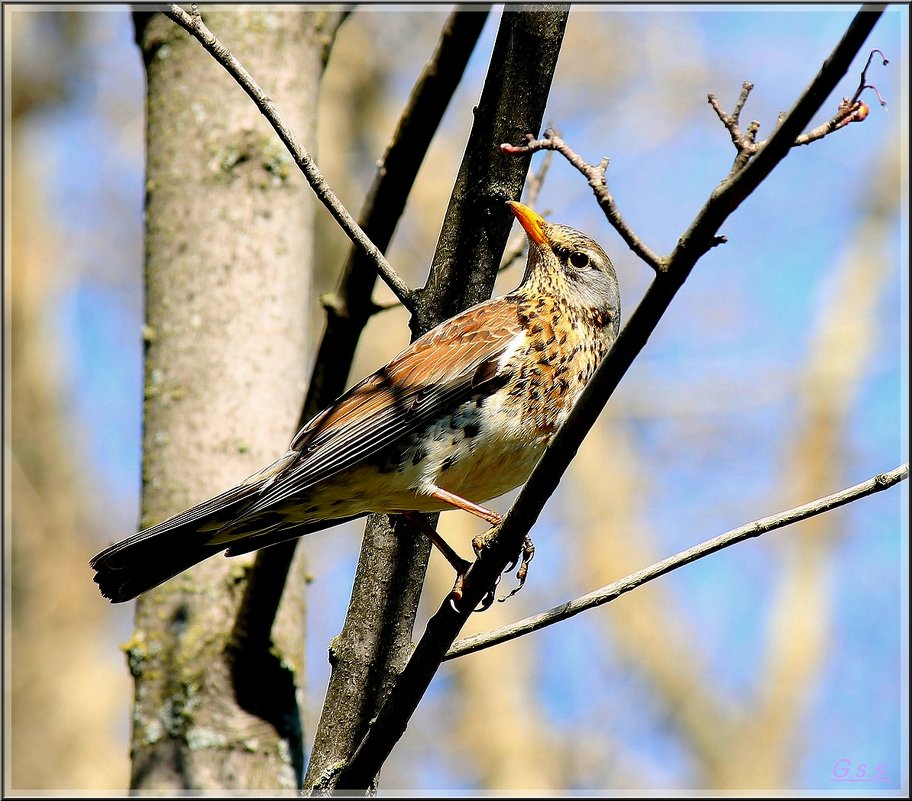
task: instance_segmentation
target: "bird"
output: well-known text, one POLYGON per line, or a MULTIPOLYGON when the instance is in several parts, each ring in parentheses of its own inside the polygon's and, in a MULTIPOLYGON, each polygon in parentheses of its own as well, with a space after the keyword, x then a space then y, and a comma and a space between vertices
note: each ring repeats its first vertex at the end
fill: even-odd
MULTIPOLYGON (((513 200, 506 203, 527 235, 529 247, 523 279, 515 290, 466 309, 421 335, 385 365, 348 390, 301 428, 284 455, 228 490, 102 550, 89 561, 102 595, 114 603, 129 601, 221 551, 232 557, 317 531, 372 513, 404 514, 428 536, 458 572, 453 597, 460 598, 461 579, 469 565, 419 514, 460 508, 497 527, 502 517, 482 504, 524 483, 619 333, 620 299, 616 270, 598 242, 570 226, 548 222, 531 208, 513 200)), ((518 575, 522 587, 535 548, 527 536, 518 575)), ((476 536, 472 545, 478 555, 486 540, 476 536)))

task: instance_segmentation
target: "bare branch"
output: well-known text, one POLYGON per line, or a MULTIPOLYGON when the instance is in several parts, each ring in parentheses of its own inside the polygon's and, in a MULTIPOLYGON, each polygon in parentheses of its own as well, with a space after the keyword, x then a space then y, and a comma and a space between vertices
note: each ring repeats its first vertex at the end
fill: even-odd
POLYGON ((886 473, 879 474, 866 481, 791 509, 744 525, 701 543, 591 592, 546 611, 493 631, 458 640, 443 658, 447 660, 473 653, 533 632, 614 600, 620 596, 659 577, 718 551, 749 539, 827 512, 870 495, 883 491, 908 478, 908 463, 886 473))
POLYGON ((655 271, 662 269, 662 259, 649 249, 624 221, 606 184, 605 176, 608 165, 607 156, 597 165, 591 165, 569 147, 555 130, 548 128, 542 139, 536 139, 532 134, 527 134, 525 144, 517 146, 507 143, 501 144, 501 149, 504 153, 515 155, 532 153, 542 150, 558 151, 581 173, 585 176, 609 222, 631 249, 655 271))
MULTIPOLYGON (((540 127, 569 11, 568 5, 552 4, 545 6, 509 6, 503 13, 469 139, 450 200, 428 280, 419 297, 419 310, 410 321, 416 336, 457 311, 490 297, 499 261, 514 221, 503 201, 520 196, 531 159, 503 159, 495 144, 540 127)), ((411 652, 418 592, 403 600, 414 579, 420 587, 424 579, 428 554, 407 554, 400 541, 417 542, 426 538, 373 531, 368 526, 346 623, 347 632, 336 641, 341 649, 347 642, 358 658, 347 667, 337 660, 327 695, 335 682, 346 706, 355 706, 357 749, 349 749, 349 741, 333 744, 319 766, 315 750, 305 789, 321 792, 374 786, 378 771, 402 734, 398 727, 376 733, 371 722, 391 697, 407 683, 401 661, 388 658, 394 648, 403 659, 411 652), (382 565, 370 554, 372 549, 388 540, 398 552, 382 565), (369 686, 368 692, 353 702, 350 687, 357 685, 356 674, 369 686)), ((403 729, 428 685, 412 684, 415 703, 399 707, 403 729)))
MULTIPOLYGON (((886 103, 875 86, 867 83, 867 73, 875 53, 880 53, 884 65, 890 63, 879 49, 874 49, 871 53, 861 74, 858 87, 852 98, 843 98, 835 114, 831 119, 809 131, 796 137, 792 145, 794 147, 810 144, 853 122, 860 122, 867 118, 871 108, 859 98, 866 88, 874 91, 882 107, 886 108, 886 103)), ((715 95, 710 93, 708 97, 708 101, 727 130, 738 153, 732 167, 731 174, 739 172, 766 144, 767 140, 756 142, 756 134, 759 129, 759 122, 754 121, 750 124, 747 134, 743 134, 739 125, 740 113, 753 86, 746 81, 731 116, 725 113, 715 95)), ((778 130, 785 118, 785 114, 780 114, 774 131, 778 130)))
POLYGON ((349 237, 370 257, 384 281, 409 311, 413 313, 415 305, 413 292, 395 271, 378 248, 373 244, 333 192, 311 156, 285 122, 272 101, 263 91, 248 72, 225 46, 205 26, 195 4, 191 15, 177 5, 172 3, 163 13, 194 36, 202 45, 226 70, 251 98, 284 143, 316 194, 349 237))
POLYGON ((810 84, 771 136, 758 147, 756 154, 742 169, 729 175, 714 191, 668 259, 669 272, 679 273, 675 278, 685 279, 696 260, 712 246, 712 239, 723 222, 754 190, 787 154, 804 128, 847 71, 853 59, 883 12, 883 6, 866 5, 856 15, 843 37, 810 84))

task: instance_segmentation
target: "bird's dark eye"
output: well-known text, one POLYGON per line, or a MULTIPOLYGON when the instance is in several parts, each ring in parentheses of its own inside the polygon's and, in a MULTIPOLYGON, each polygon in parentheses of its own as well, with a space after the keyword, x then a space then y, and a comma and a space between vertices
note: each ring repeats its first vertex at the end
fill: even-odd
POLYGON ((590 257, 585 253, 577 251, 571 253, 569 259, 571 264, 578 269, 584 269, 590 266, 590 257))

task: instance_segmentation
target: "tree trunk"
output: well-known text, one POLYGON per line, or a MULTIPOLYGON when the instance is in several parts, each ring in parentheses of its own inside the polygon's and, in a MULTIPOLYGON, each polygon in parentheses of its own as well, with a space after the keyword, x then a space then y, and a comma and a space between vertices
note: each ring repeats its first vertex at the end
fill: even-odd
MULTIPOLYGON (((152 524, 229 487, 277 457, 288 445, 304 398, 313 196, 284 147, 243 91, 193 39, 161 14, 136 14, 137 37, 147 72, 146 324, 143 333, 146 344, 142 526, 152 524)), ((139 598, 135 633, 126 653, 136 684, 132 739, 132 788, 166 790, 214 788, 292 789, 300 783, 304 751, 297 704, 303 648, 303 577, 298 556, 272 634, 274 655, 263 652, 259 674, 237 677, 227 650, 250 559, 211 559, 139 598)), ((205 22, 260 81, 304 141, 314 141, 316 99, 328 44, 341 17, 336 13, 275 13, 258 9, 222 12, 204 12, 205 22)))

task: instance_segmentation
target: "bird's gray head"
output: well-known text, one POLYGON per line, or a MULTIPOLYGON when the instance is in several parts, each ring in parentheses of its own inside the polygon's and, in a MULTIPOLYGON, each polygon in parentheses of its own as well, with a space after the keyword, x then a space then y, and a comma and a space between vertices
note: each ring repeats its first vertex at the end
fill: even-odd
POLYGON ((511 201, 509 205, 526 232, 531 243, 522 287, 558 297, 575 307, 590 312, 602 327, 608 327, 616 337, 620 323, 620 304, 619 287, 615 270, 611 261, 600 245, 588 236, 571 227, 548 222, 527 206, 511 201))

